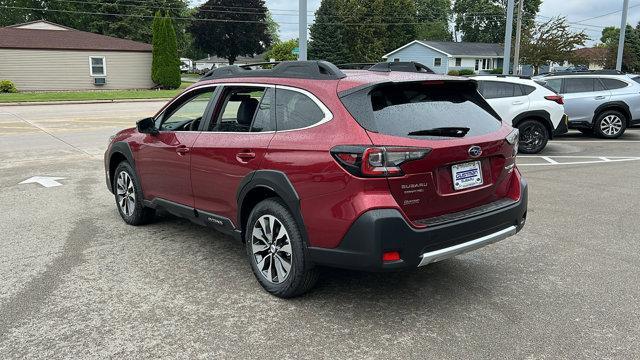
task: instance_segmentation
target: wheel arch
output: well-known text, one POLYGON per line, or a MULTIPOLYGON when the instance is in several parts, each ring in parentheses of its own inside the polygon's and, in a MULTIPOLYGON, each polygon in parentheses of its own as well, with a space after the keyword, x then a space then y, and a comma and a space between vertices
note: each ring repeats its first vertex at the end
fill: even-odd
POLYGON ((514 127, 518 127, 519 124, 526 120, 535 120, 540 121, 544 125, 546 130, 548 134, 549 140, 553 140, 553 133, 554 127, 550 115, 547 111, 543 110, 533 110, 531 111, 527 111, 520 114, 513 119, 512 124, 514 127))
POLYGON ((614 102, 609 102, 599 105, 594 111, 594 115, 592 121, 593 126, 595 127, 597 118, 604 112, 610 110, 617 111, 623 114, 626 118, 626 126, 629 127, 631 120, 631 113, 628 104, 622 101, 612 101, 614 102))
POLYGON ((135 164, 132 152, 128 143, 124 142, 117 142, 112 144, 108 158, 107 166, 108 176, 108 186, 109 190, 113 193, 113 188, 112 184, 115 173, 116 168, 119 163, 126 160, 132 167, 135 172, 135 164))
POLYGON ((300 207, 300 199, 293 185, 288 178, 283 172, 272 170, 257 170, 247 175, 241 182, 237 192, 237 221, 238 227, 243 234, 251 211, 259 202, 268 198, 276 197, 281 199, 291 212, 298 226, 305 243, 307 243, 307 235, 300 207))

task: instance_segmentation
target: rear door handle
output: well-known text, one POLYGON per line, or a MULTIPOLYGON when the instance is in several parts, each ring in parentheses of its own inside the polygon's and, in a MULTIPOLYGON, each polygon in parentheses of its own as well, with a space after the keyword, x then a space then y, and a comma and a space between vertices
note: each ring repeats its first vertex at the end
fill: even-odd
POLYGON ((513 104, 511 105, 521 105, 525 103, 522 101, 515 101, 511 103, 513 104))
POLYGON ((256 154, 253 152, 249 150, 245 150, 247 151, 244 151, 237 153, 237 159, 242 162, 246 162, 256 157, 256 154))
POLYGON ((597 96, 596 95, 595 100, 604 100, 605 98, 605 96, 597 96))
POLYGON ((181 156, 183 156, 187 154, 190 150, 187 146, 183 145, 181 145, 176 148, 176 153, 181 156))

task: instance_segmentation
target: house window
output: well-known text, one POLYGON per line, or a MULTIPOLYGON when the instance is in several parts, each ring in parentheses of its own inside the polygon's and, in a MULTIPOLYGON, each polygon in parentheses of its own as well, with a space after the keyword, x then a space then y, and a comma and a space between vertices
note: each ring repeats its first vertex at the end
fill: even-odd
POLYGON ((442 59, 440 58, 434 58, 434 66, 436 67, 440 67, 442 64, 442 59))
POLYGON ((106 76, 106 62, 105 57, 100 57, 102 56, 95 57, 93 56, 89 58, 90 66, 90 75, 93 76, 106 76))
POLYGON ((461 63, 462 59, 460 58, 455 58, 455 65, 456 67, 460 67, 461 65, 461 63))
POLYGON ((475 70, 478 71, 479 69, 479 59, 476 59, 475 62, 475 70))
POLYGON ((483 59, 482 62, 482 69, 484 69, 482 70, 487 69, 487 59, 483 59))

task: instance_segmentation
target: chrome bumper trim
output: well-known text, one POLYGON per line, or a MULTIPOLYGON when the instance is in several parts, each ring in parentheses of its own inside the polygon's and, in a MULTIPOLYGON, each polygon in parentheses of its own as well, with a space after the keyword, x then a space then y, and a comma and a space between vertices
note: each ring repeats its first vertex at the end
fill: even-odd
POLYGON ((468 252, 478 249, 485 246, 502 240, 516 234, 517 230, 516 226, 511 226, 509 227, 494 233, 470 241, 446 248, 422 254, 422 260, 418 266, 423 266, 435 262, 446 259, 468 252))

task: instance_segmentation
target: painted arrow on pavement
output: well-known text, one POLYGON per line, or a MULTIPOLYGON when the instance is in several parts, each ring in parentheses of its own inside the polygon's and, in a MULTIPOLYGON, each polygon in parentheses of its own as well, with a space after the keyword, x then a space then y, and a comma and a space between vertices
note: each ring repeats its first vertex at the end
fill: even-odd
POLYGON ((52 187, 61 186, 64 184, 59 183, 58 180, 61 180, 66 178, 60 177, 37 176, 35 176, 18 183, 21 184, 37 183, 47 188, 52 187))

